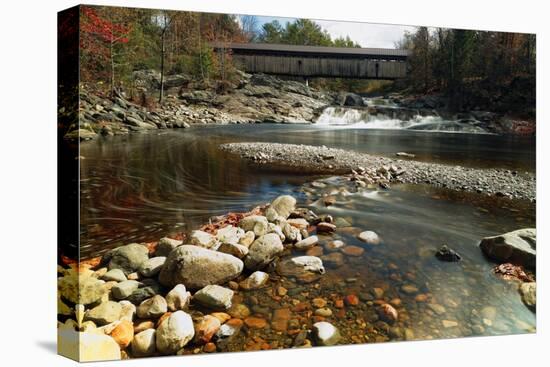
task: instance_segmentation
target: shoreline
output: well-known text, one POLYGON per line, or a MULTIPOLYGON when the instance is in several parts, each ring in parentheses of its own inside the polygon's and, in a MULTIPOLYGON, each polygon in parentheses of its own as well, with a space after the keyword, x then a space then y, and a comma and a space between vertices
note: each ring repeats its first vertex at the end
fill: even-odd
MULTIPOLYGON (((123 135, 135 132, 173 128, 187 128, 194 125, 217 124, 215 125, 261 123, 302 124, 315 124, 318 117, 329 107, 336 107, 363 110, 374 116, 388 114, 392 116, 397 113, 404 120, 416 115, 429 116, 452 116, 462 123, 489 133, 519 135, 530 135, 535 133, 536 128, 535 123, 488 111, 472 111, 468 114, 448 111, 432 101, 433 96, 410 96, 397 93, 380 95, 398 103, 401 107, 397 110, 380 105, 367 106, 359 95, 344 91, 338 92, 317 90, 297 81, 284 80, 272 75, 241 73, 237 82, 221 90, 214 85, 209 85, 206 89, 197 87, 183 88, 174 86, 166 90, 166 96, 161 103, 157 103, 154 89, 135 96, 122 93, 111 97, 84 85, 79 88, 78 114, 62 109, 58 111, 59 121, 65 121, 69 128, 63 133, 66 140, 90 140, 102 136, 123 135)), ((151 84, 151 76, 146 74, 138 76, 143 84, 151 84)))
MULTIPOLYGON (((394 276, 385 284, 373 276, 347 270, 363 263, 376 248, 386 246, 384 236, 362 226, 355 226, 340 218, 307 210, 293 196, 281 195, 268 204, 245 213, 228 213, 190 233, 189 237, 177 239, 166 237, 152 243, 143 244, 133 243, 120 246, 99 258, 81 262, 58 265, 58 338, 66 343, 76 338, 91 343, 90 354, 96 341, 104 343, 115 359, 130 359, 148 356, 177 355, 268 349, 294 348, 424 339, 432 334, 424 330, 414 321, 427 313, 431 328, 446 331, 436 336, 496 335, 491 322, 478 317, 467 325, 454 316, 461 300, 438 300, 410 269, 393 263, 372 262, 368 268, 382 274, 390 267, 394 276), (371 281, 360 282, 367 275, 371 281)), ((530 269, 508 263, 496 256, 492 273, 506 280, 502 285, 531 311, 536 306, 536 280, 530 269)), ((513 247, 519 237, 536 241, 534 229, 529 228, 482 239, 487 246, 480 246, 480 253, 491 252, 500 237, 513 247)), ((427 256, 438 257, 443 250, 459 259, 443 258, 443 262, 459 262, 461 257, 444 245, 440 250, 431 249, 427 256)), ((496 319, 497 307, 485 306, 481 316, 496 319)), ((516 326, 528 333, 537 330, 523 321, 516 326)), ((532 258, 537 255, 517 247, 517 251, 532 258)), ((92 359, 102 359, 104 354, 93 354, 92 359)))
POLYGON ((313 123, 326 107, 339 104, 338 95, 332 92, 318 91, 296 81, 284 80, 270 75, 241 73, 240 80, 226 90, 219 90, 214 84, 205 89, 191 88, 185 89, 174 87, 166 91, 166 96, 162 103, 158 103, 154 94, 146 93, 133 97, 122 94, 110 97, 84 86, 79 89, 79 113, 76 118, 68 111, 59 111, 60 120, 65 118, 75 120, 64 137, 69 140, 89 140, 101 136, 123 135, 133 132, 174 128, 187 128, 193 125, 220 124, 277 123, 291 124, 296 123, 313 123))
POLYGON ((377 184, 386 189, 392 183, 425 184, 455 190, 536 202, 536 173, 523 173, 502 169, 483 169, 391 158, 332 148, 303 145, 272 143, 229 143, 220 145, 221 150, 233 155, 260 169, 308 174, 320 174, 347 175, 348 179, 356 182, 358 186, 377 184))

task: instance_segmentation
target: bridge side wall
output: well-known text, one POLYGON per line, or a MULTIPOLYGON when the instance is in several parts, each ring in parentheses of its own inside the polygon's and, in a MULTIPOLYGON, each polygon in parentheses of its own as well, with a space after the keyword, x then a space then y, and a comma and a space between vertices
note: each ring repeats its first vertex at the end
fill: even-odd
POLYGON ((234 54, 233 59, 236 65, 247 72, 254 73, 261 73, 309 77, 333 77, 354 78, 377 79, 393 79, 404 78, 406 75, 406 62, 402 61, 377 60, 362 58, 309 57, 269 55, 252 55, 234 54))

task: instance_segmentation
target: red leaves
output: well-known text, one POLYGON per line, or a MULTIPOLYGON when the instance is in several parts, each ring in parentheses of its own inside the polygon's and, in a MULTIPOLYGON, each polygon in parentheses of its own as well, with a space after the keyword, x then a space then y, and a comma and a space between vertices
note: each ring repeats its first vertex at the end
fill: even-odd
POLYGON ((221 216, 215 217, 213 222, 204 225, 199 229, 212 234, 216 234, 217 230, 225 227, 229 225, 237 226, 241 219, 248 216, 255 215, 260 215, 263 211, 263 207, 255 207, 252 211, 244 213, 239 213, 231 212, 225 215, 221 216))
POLYGON ((69 266, 74 269, 87 268, 94 268, 98 266, 101 262, 102 257, 96 257, 84 260, 81 260, 79 263, 76 259, 72 259, 66 256, 62 255, 61 256, 61 261, 64 265, 69 266))
POLYGON ((129 42, 129 37, 131 30, 131 25, 132 20, 123 8, 100 8, 85 6, 81 6, 80 29, 80 44, 81 76, 86 80, 100 81, 99 80, 109 81, 111 92, 113 94, 115 87, 115 65, 118 63, 117 56, 124 53, 120 46, 129 42))
MULTIPOLYGON (((129 35, 131 31, 131 27, 124 22, 116 22, 111 19, 106 19, 98 14, 97 10, 91 7, 83 6, 81 9, 80 32, 80 48, 82 52, 81 60, 85 60, 85 72, 94 73, 96 80, 103 70, 108 70, 115 56, 114 45, 125 44, 129 42, 129 35)), ((107 77, 112 77, 112 75, 104 75, 107 77)), ((112 74, 113 70, 109 71, 112 74)))
POLYGON ((101 18, 93 8, 89 7, 82 7, 82 12, 84 16, 81 23, 81 31, 87 33, 94 34, 105 42, 126 43, 129 41, 128 35, 132 27, 121 24, 117 24, 108 20, 101 18))
POLYGON ((526 282, 533 282, 534 278, 526 273, 522 267, 520 266, 509 263, 504 263, 494 267, 493 271, 498 275, 502 276, 503 279, 508 280, 518 280, 526 282))
POLYGON ((180 241, 184 241, 188 238, 187 237, 185 233, 176 233, 178 234, 168 236, 169 238, 180 241))
POLYGON ((158 245, 158 241, 151 241, 153 242, 149 242, 145 243, 146 248, 147 247, 149 254, 149 255, 153 255, 155 252, 158 245))

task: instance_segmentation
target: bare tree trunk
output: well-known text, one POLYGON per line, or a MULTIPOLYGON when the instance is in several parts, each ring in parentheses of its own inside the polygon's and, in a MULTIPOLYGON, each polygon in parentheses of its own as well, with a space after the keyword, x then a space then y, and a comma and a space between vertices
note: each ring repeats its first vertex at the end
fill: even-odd
POLYGON ((163 99, 164 83, 164 71, 165 51, 165 30, 162 31, 161 40, 162 38, 161 45, 161 67, 160 84, 159 99, 159 103, 161 103, 163 99))
POLYGON ((222 46, 221 59, 221 77, 222 81, 225 81, 225 43, 223 47, 222 46))
POLYGON ((113 36, 111 33, 110 46, 110 59, 111 63, 110 78, 110 83, 111 97, 115 97, 115 84, 114 67, 115 69, 114 62, 113 47, 114 45, 113 36))
POLYGON ((202 54, 202 50, 201 31, 201 22, 200 13, 198 16, 198 35, 199 55, 199 64, 200 68, 201 76, 204 81, 205 78, 205 73, 203 63, 202 54))

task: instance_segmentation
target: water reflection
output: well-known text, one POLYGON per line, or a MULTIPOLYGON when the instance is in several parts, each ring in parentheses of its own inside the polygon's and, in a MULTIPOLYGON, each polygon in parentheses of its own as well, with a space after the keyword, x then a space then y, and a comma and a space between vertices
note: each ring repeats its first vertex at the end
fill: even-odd
POLYGON ((252 171, 244 164, 219 151, 217 147, 221 143, 239 141, 268 141, 325 145, 390 155, 400 150, 416 154, 419 158, 472 165, 492 165, 517 168, 534 169, 534 147, 509 138, 482 135, 422 133, 395 131, 334 130, 318 129, 312 126, 264 125, 214 126, 188 129, 184 131, 163 131, 159 133, 135 134, 83 143, 81 147, 81 216, 81 254, 86 257, 130 241, 151 241, 167 234, 181 231, 203 224, 210 216, 222 214, 228 211, 243 211, 283 193, 295 191, 297 186, 309 178, 252 171), (485 158, 499 159, 496 163, 485 158))
POLYGON ((85 157, 81 164, 81 252, 83 256, 94 254, 130 241, 151 241, 170 233, 177 232, 200 225, 211 216, 233 211, 249 210, 249 206, 268 201, 281 192, 288 192, 305 178, 274 175, 257 176, 241 163, 220 153, 217 148, 222 138, 203 138, 199 135, 181 134, 134 135, 82 145, 81 154, 85 157))
MULTIPOLYGON (((134 241, 143 242, 156 240, 168 234, 192 229, 206 222, 210 216, 223 214, 229 211, 244 211, 284 193, 291 193, 318 212, 344 218, 361 230, 374 230, 383 237, 383 245, 367 248, 361 257, 346 257, 344 266, 330 270, 320 281, 320 288, 308 289, 310 297, 354 294, 365 295, 374 287, 382 287, 387 301, 398 298, 402 301, 402 327, 413 330, 416 339, 527 332, 534 330, 535 315, 523 305, 514 285, 496 278, 491 272, 492 264, 483 257, 477 246, 481 237, 535 225, 535 208, 532 204, 416 186, 395 186, 389 191, 374 190, 338 196, 336 204, 325 209, 300 189, 313 178, 253 171, 241 162, 219 151, 218 144, 237 141, 269 141, 326 145, 391 155, 398 151, 408 151, 426 159, 472 165, 505 167, 534 170, 534 146, 521 145, 519 140, 504 137, 417 133, 393 131, 322 130, 307 126, 256 125, 252 126, 220 126, 117 137, 84 143, 81 149, 81 242, 82 257, 95 256, 111 248, 134 241), (434 258, 434 251, 444 243, 459 252, 463 259, 460 263, 443 263, 434 258), (413 293, 402 292, 402 286, 410 284, 419 290, 413 293), (443 320, 458 323, 452 327, 443 326, 443 320), (425 301, 417 300, 419 294, 427 295, 425 301), (491 312, 490 319, 483 315, 491 312)), ((343 330, 345 343, 364 342, 365 331, 357 329, 356 318, 376 321, 376 308, 364 303, 354 313, 333 321, 343 330)), ((263 290, 254 292, 269 311, 280 306, 263 290)), ((360 245, 353 231, 338 231, 336 235, 349 245, 360 245)), ((234 350, 242 350, 246 340, 237 339, 234 350)), ((403 334, 390 339, 402 340, 403 334)), ((292 340, 281 343, 290 347, 292 340)))

